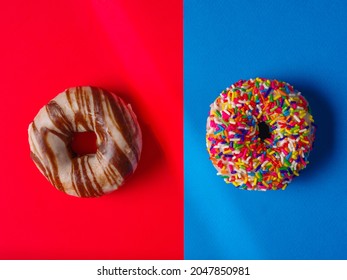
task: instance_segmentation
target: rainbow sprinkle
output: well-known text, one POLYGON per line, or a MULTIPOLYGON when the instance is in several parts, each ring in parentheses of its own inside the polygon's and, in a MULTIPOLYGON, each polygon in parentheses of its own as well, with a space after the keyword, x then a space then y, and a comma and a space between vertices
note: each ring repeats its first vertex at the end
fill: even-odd
POLYGON ((304 97, 288 83, 260 78, 246 80, 241 80, 220 93, 217 99, 211 104, 211 108, 207 123, 206 143, 210 158, 218 173, 228 183, 232 183, 238 188, 250 190, 284 190, 294 177, 299 175, 299 171, 305 168, 308 163, 308 157, 314 141, 316 127, 308 103, 304 97), (259 125, 263 121, 269 129, 269 137, 262 139, 259 134, 259 125))

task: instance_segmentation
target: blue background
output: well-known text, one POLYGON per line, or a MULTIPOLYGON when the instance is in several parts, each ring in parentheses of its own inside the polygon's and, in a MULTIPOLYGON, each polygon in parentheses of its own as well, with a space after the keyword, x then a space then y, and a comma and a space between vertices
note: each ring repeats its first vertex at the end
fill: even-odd
POLYGON ((347 254, 347 151, 346 115, 347 93, 347 1, 202 1, 184 0, 184 108, 185 214, 185 259, 347 259, 347 254), (222 90, 240 79, 249 79, 257 76, 287 81, 302 92, 310 103, 318 129, 314 149, 310 156, 310 165, 283 191, 253 192, 240 190, 226 184, 218 175, 208 158, 205 141, 205 127, 210 105, 222 90))

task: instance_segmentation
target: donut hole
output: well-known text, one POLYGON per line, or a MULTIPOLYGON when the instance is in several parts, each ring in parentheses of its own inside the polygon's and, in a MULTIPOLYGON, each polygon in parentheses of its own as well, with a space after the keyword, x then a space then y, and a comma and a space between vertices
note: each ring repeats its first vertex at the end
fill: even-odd
POLYGON ((263 122, 259 122, 258 125, 259 134, 258 136, 263 142, 266 139, 271 138, 270 128, 266 122, 262 121, 263 122))
POLYGON ((89 132, 77 132, 72 135, 71 146, 72 152, 73 150, 73 155, 74 157, 78 157, 86 155, 95 154, 97 150, 97 142, 96 144, 97 138, 95 132, 87 131, 89 132))

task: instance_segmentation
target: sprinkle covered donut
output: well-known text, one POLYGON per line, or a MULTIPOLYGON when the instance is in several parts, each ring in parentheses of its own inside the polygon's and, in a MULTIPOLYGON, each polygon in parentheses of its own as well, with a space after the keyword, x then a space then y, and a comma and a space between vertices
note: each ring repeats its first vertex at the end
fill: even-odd
POLYGON ((231 183, 236 187, 248 190, 272 190, 285 189, 294 177, 299 175, 299 172, 307 166, 309 154, 312 148, 315 136, 315 126, 308 102, 300 93, 287 83, 275 80, 257 78, 248 80, 241 80, 221 92, 215 101, 211 104, 207 124, 206 143, 210 159, 217 170, 217 175, 222 176, 227 183, 231 183))
POLYGON ((142 140, 141 131, 137 119, 130 106, 114 94, 96 87, 85 86, 70 88, 59 94, 39 111, 28 129, 31 157, 40 171, 57 189, 73 196, 82 197, 97 197, 113 191, 123 184, 127 177, 131 175, 135 170, 139 161, 142 147, 142 140), (71 147, 71 143, 74 133, 92 131, 96 134, 97 150, 95 154, 76 156, 71 147))

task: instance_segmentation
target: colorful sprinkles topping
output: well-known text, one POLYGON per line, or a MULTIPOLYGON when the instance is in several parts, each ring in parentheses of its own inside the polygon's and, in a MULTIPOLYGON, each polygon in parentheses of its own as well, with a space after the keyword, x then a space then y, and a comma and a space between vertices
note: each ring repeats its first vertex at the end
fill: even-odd
POLYGON ((299 171, 305 168, 308 163, 308 157, 314 141, 316 127, 307 101, 303 96, 288 83, 260 78, 246 80, 241 80, 221 92, 219 96, 211 106, 210 114, 207 120, 207 127, 206 142, 211 161, 218 171, 217 175, 222 176, 227 183, 233 183, 236 187, 249 190, 272 190, 285 189, 294 176, 299 176, 299 171), (261 130, 265 127, 269 127, 266 133, 261 130))

